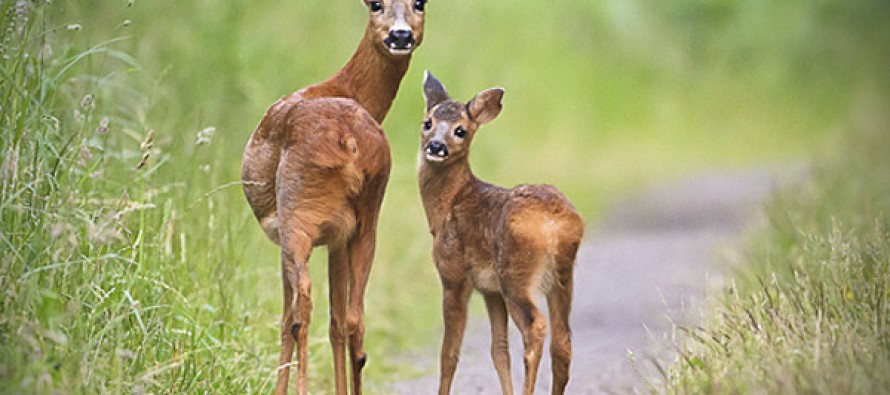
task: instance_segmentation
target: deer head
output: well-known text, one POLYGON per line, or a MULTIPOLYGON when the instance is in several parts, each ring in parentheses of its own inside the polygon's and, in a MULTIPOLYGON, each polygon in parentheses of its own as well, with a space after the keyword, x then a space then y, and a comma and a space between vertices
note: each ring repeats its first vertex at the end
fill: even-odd
POLYGON ((369 11, 368 32, 379 45, 378 48, 391 55, 398 56, 409 55, 421 43, 423 36, 424 14, 427 0, 363 0, 369 11))
POLYGON ((433 76, 427 71, 425 75, 423 90, 426 106, 426 115, 422 129, 422 148, 425 161, 431 164, 442 164, 451 163, 466 157, 473 137, 480 126, 493 120, 497 117, 503 107, 501 102, 504 92, 503 88, 493 88, 480 92, 472 99, 465 103, 453 100, 449 96, 444 86, 433 76))

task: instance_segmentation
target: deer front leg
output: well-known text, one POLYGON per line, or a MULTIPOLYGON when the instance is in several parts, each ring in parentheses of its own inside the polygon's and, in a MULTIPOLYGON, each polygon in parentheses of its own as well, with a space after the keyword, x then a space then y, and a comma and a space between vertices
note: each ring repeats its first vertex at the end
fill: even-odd
POLYGON ((510 361, 508 331, 508 316, 504 300, 502 295, 497 293, 485 293, 484 298, 491 326, 491 356, 500 381, 502 391, 504 395, 513 395, 512 380, 510 370, 510 361))
POLYGON ((460 353, 460 349, 467 319, 467 307, 471 290, 465 279, 454 284, 443 280, 443 307, 444 333, 440 358, 440 374, 439 395, 446 395, 450 392, 460 353))
POLYGON ((335 380, 335 390, 337 395, 347 395, 345 356, 346 338, 346 313, 349 279, 349 262, 345 244, 339 246, 335 245, 329 246, 329 271, 330 319, 329 337, 333 355, 335 380))
POLYGON ((308 261, 311 248, 311 238, 305 237, 287 237, 282 240, 282 271, 284 282, 285 305, 281 333, 282 344, 279 363, 280 363, 276 393, 282 395, 287 394, 287 385, 289 374, 289 367, 292 356, 295 340, 297 349, 297 392, 301 395, 306 394, 306 379, 308 348, 308 330, 312 308, 310 295, 311 289, 308 268, 308 261))

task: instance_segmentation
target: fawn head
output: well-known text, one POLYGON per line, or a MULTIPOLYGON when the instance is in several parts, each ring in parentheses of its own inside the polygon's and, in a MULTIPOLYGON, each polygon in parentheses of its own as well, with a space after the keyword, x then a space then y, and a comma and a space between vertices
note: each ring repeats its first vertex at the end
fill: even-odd
POLYGON ((382 49, 395 56, 409 55, 422 42, 423 34, 424 16, 427 0, 363 0, 369 11, 369 23, 368 28, 374 40, 378 42, 382 49))
POLYGON ((424 97, 426 102, 426 116, 423 123, 421 148, 423 157, 427 163, 443 164, 450 163, 465 157, 469 151, 469 146, 475 133, 480 126, 495 119, 501 111, 502 106, 501 102, 504 92, 502 88, 493 88, 481 92, 468 102, 464 103, 450 99, 444 86, 433 76, 427 70, 425 77, 423 88, 424 97))

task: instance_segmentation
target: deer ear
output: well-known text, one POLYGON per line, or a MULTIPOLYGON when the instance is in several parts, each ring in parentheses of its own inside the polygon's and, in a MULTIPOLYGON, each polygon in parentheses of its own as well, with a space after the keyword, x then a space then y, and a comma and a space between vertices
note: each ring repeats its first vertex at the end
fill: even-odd
POLYGON ((502 98, 505 90, 501 88, 492 88, 479 93, 471 101, 467 103, 467 109, 470 116, 474 121, 480 124, 488 123, 496 118, 499 114, 502 108, 502 98))
POLYGON ((437 105, 450 99, 445 88, 440 81, 437 80, 429 71, 425 71, 425 74, 423 86, 423 92, 426 105, 426 110, 428 111, 437 105))

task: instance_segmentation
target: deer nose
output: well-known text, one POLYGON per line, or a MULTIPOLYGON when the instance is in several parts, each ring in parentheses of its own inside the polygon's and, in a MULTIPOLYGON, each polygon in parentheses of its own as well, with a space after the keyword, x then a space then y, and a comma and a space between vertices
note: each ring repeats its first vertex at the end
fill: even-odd
POLYGON ((447 157, 448 153, 447 146, 442 142, 433 140, 429 142, 426 148, 426 153, 431 155, 435 155, 442 158, 447 157))
POLYGON ((388 44, 391 48, 398 49, 407 49, 413 46, 415 41, 411 30, 398 29, 400 30, 390 30, 388 39, 389 43, 388 44))

